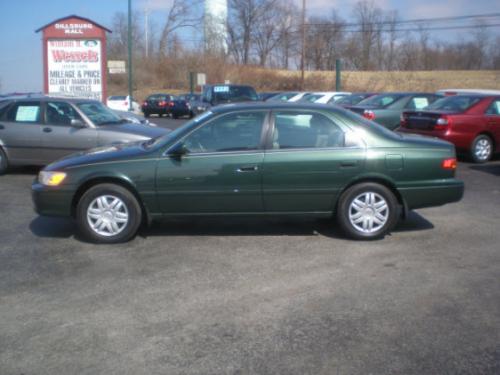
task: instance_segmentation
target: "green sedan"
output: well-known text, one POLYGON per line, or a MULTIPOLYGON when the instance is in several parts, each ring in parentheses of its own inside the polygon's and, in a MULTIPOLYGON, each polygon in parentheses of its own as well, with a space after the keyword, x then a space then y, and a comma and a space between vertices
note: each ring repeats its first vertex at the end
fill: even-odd
POLYGON ((67 157, 49 165, 40 172, 32 187, 35 210, 41 215, 74 217, 83 236, 94 242, 114 243, 131 240, 140 226, 158 218, 196 216, 270 215, 334 217, 349 237, 363 240, 380 238, 387 234, 409 210, 455 202, 463 197, 464 184, 455 178, 456 159, 454 146, 442 140, 394 133, 349 111, 325 105, 272 102, 215 107, 170 133, 152 140, 94 149, 67 157))

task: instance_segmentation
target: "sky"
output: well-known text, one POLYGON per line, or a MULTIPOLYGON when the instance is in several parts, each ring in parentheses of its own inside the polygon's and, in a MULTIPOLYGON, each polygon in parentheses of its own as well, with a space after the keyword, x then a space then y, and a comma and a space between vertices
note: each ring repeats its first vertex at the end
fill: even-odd
MULTIPOLYGON (((127 12, 127 0, 0 0, 0 69, 0 93, 36 91, 42 91, 42 58, 41 33, 35 33, 36 29, 58 18, 73 14, 88 18, 104 26, 110 27, 115 12, 127 12)), ((484 14, 500 11, 500 0, 372 0, 384 10, 397 10, 401 19, 409 19, 455 16, 471 14, 484 14)), ((343 18, 350 20, 352 6, 358 0, 307 0, 307 14, 326 14, 335 9, 343 18)), ((147 3, 151 11, 152 22, 160 23, 164 19, 171 0, 133 0, 134 9, 143 10, 147 3)), ((500 28, 496 28, 491 31, 498 33, 500 28)), ((295 0, 299 6, 302 0, 295 0)))

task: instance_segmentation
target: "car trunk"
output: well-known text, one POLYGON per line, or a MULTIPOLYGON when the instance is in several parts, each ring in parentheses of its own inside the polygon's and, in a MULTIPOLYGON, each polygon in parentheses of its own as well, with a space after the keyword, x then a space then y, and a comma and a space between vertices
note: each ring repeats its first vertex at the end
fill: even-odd
POLYGON ((403 115, 404 119, 402 127, 408 129, 412 129, 421 131, 425 131, 442 130, 444 124, 439 124, 438 121, 440 119, 446 119, 448 115, 454 114, 453 112, 447 111, 413 111, 411 112, 405 112, 403 115))

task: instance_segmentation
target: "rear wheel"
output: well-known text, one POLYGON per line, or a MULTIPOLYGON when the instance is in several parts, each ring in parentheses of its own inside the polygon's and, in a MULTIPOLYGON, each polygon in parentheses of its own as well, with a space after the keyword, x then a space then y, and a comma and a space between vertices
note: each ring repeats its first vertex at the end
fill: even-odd
POLYGON ((132 193, 124 187, 113 184, 101 184, 92 187, 84 193, 77 206, 77 213, 76 217, 78 226, 83 236, 90 241, 100 243, 116 243, 128 241, 136 234, 142 219, 142 211, 138 201, 132 193))
POLYGON ((490 160, 492 156, 493 152, 493 140, 488 136, 483 134, 476 137, 473 142, 471 148, 470 155, 472 159, 475 163, 484 163, 490 160))
POLYGON ((6 155, 2 148, 0 146, 0 175, 5 174, 8 168, 8 160, 6 155))
POLYGON ((343 193, 339 201, 337 215, 337 220, 344 231, 349 237, 360 240, 369 240, 381 238, 391 230, 397 222, 399 215, 399 208, 397 200, 392 192, 384 186, 376 183, 362 183, 351 187, 343 193))
POLYGON ((144 117, 147 118, 151 117, 150 116, 150 113, 146 111, 144 113, 144 117))

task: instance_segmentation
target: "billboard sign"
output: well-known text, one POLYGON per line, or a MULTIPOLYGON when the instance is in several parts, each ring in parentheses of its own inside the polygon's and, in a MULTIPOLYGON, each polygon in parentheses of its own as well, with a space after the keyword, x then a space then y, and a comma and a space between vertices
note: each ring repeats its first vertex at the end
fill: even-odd
POLYGON ((53 21, 35 31, 42 32, 44 76, 44 93, 57 96, 71 96, 104 101, 106 96, 106 78, 107 74, 106 55, 106 34, 109 30, 91 20, 75 15, 71 15, 53 21))
POLYGON ((73 96, 91 99, 102 100, 102 67, 101 44, 99 39, 77 39, 55 40, 48 39, 47 44, 48 94, 67 96, 73 96))

